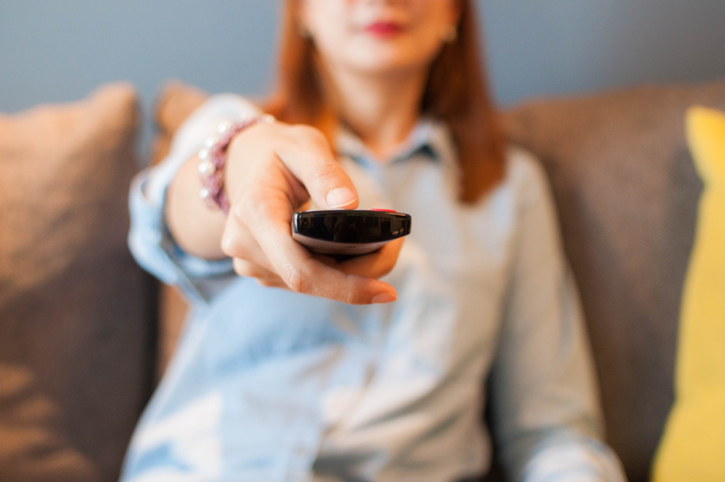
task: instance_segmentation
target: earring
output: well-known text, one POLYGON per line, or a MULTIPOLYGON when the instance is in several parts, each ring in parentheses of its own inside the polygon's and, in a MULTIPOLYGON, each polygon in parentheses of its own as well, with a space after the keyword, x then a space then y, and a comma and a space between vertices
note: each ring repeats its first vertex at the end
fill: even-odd
POLYGON ((443 37, 442 37, 445 42, 450 43, 454 42, 457 38, 458 34, 456 26, 452 25, 450 25, 446 30, 443 35, 443 37))

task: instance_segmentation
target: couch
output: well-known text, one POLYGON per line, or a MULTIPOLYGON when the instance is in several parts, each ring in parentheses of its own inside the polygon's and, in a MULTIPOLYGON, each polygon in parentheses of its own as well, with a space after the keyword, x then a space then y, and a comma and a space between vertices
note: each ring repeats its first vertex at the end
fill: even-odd
MULTIPOLYGON (((107 85, 77 103, 41 106, 14 115, 0 115, 0 481, 88 481, 116 479, 131 431, 171 353, 183 320, 184 302, 172 288, 161 287, 134 264, 125 245, 128 220, 126 197, 130 178, 138 168, 139 106, 134 88, 127 84, 107 85)), ((699 104, 725 109, 725 80, 691 85, 646 85, 605 92, 526 100, 504 111, 504 123, 510 139, 537 154, 551 179, 567 253, 579 286, 599 378, 608 440, 623 461, 630 481, 645 481, 672 401, 680 297, 692 245, 700 185, 685 143, 683 117, 687 106, 699 104)), ((165 85, 155 103, 157 138, 151 158, 164 156, 171 135, 207 94, 178 82, 165 85)))

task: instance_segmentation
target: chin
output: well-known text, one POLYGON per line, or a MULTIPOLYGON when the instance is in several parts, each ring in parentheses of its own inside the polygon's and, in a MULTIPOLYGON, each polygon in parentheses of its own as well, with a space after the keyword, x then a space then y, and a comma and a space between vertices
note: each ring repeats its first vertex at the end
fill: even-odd
POLYGON ((373 74, 385 74, 410 72, 425 68, 429 65, 430 59, 397 52, 382 52, 368 51, 364 57, 359 57, 352 61, 348 64, 356 70, 373 74))

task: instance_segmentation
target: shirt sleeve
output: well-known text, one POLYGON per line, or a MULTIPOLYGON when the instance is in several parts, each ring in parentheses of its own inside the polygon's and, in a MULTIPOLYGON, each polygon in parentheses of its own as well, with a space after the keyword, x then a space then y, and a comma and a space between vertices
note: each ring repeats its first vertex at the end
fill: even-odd
POLYGON ((520 185, 519 228, 516 232, 499 347, 492 371, 491 394, 494 429, 504 465, 513 480, 536 481, 625 481, 619 461, 613 451, 602 442, 602 424, 592 362, 575 285, 563 253, 554 207, 544 173, 535 159, 524 153, 518 153, 519 160, 511 168, 520 185))
POLYGON ((179 168, 193 155, 203 147, 205 141, 218 135, 217 128, 222 123, 235 121, 260 113, 259 109, 243 98, 232 94, 220 94, 212 97, 201 106, 183 123, 172 141, 168 156, 158 165, 140 171, 132 181, 129 198, 129 205, 131 221, 128 242, 131 252, 138 263, 164 283, 178 285, 193 302, 207 302, 212 295, 228 283, 234 277, 231 259, 211 261, 190 255, 179 248, 172 237, 166 224, 164 214, 167 189, 179 168))

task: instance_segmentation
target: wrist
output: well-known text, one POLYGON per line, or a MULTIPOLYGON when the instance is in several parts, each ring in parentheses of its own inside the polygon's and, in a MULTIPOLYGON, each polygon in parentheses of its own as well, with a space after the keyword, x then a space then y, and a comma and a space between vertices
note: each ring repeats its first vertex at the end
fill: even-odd
POLYGON ((197 153, 200 160, 197 168, 201 185, 200 196, 210 209, 220 209, 227 215, 230 206, 225 184, 225 174, 227 161, 231 144, 239 135, 249 128, 260 123, 271 123, 275 119, 269 115, 261 115, 231 123, 227 122, 220 124, 217 129, 218 137, 205 140, 204 147, 197 153))

